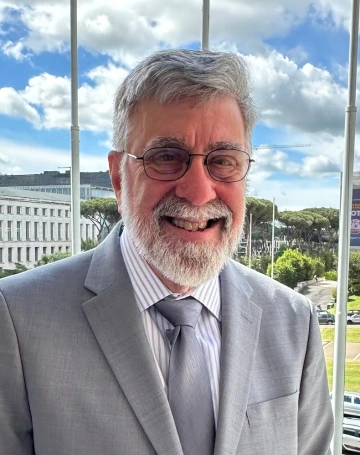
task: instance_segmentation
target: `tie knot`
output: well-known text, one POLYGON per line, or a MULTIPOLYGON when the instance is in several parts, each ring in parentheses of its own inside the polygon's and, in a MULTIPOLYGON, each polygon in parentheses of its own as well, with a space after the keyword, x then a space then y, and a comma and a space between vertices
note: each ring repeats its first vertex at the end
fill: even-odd
POLYGON ((202 304, 190 296, 189 298, 178 300, 165 299, 160 301, 155 304, 156 309, 175 327, 184 325, 187 326, 195 327, 202 309, 202 304))

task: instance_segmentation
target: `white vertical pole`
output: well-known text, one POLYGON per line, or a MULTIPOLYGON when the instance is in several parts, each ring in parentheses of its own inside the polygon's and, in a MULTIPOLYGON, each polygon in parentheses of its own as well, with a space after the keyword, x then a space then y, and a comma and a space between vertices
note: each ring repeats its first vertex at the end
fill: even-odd
POLYGON ((251 267, 252 249, 252 215, 250 212, 249 236, 249 259, 248 263, 250 269, 251 267))
POLYGON ((273 278, 274 268, 274 244, 275 236, 274 238, 275 222, 275 198, 273 198, 273 205, 272 224, 272 233, 271 252, 271 278, 273 278))
POLYGON ((202 17, 202 39, 201 46, 202 50, 208 50, 209 48, 209 27, 210 5, 210 0, 203 0, 202 17))
POLYGON ((347 318, 348 281, 351 213, 353 177, 354 151, 356 119, 356 87, 357 65, 359 18, 359 0, 352 0, 352 18, 350 36, 348 88, 348 103, 345 116, 345 148, 341 194, 339 237, 338 283, 335 326, 332 405, 335 421, 335 429, 332 444, 332 455, 342 455, 342 435, 345 375, 346 340, 347 318))
POLYGON ((80 223, 80 174, 79 151, 79 136, 78 113, 78 70, 77 47, 77 0, 70 0, 70 18, 71 40, 71 223, 72 245, 72 254, 75 255, 81 252, 80 223))

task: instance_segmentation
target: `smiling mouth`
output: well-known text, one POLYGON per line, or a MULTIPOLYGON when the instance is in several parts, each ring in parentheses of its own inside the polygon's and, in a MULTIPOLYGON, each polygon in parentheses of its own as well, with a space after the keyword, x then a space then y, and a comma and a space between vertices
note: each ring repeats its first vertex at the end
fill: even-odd
POLYGON ((200 221, 192 221, 184 219, 178 218, 166 217, 166 220, 178 228, 184 229, 185 230, 194 232, 195 231, 203 231, 208 228, 209 228, 219 221, 219 219, 212 219, 200 221))

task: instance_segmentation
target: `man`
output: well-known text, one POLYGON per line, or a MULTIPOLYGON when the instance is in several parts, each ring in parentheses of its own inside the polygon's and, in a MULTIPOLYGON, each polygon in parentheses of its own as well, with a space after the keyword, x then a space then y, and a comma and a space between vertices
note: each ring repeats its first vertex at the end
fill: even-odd
POLYGON ((114 117, 114 149, 109 156, 110 174, 124 223, 115 228, 105 241, 94 250, 2 281, 0 285, 0 454, 73 455, 174 455, 236 455, 328 455, 332 431, 332 419, 322 347, 315 311, 307 300, 284 286, 229 259, 235 251, 241 235, 245 210, 246 177, 251 163, 251 131, 257 115, 249 95, 248 75, 244 61, 235 55, 211 52, 178 50, 160 52, 147 58, 130 73, 117 92, 114 117), (186 321, 196 313, 195 323, 186 321))

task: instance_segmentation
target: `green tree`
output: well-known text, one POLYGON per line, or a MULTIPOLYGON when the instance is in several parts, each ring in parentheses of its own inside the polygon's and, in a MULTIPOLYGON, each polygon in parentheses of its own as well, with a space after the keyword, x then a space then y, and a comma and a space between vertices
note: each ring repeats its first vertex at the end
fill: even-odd
MULTIPOLYGON (((273 216, 273 202, 269 200, 263 199, 259 199, 251 197, 246 197, 246 205, 247 209, 245 219, 245 232, 248 243, 250 240, 250 214, 252 214, 252 230, 255 231, 257 237, 261 239, 264 247, 266 240, 271 233, 271 224, 273 216)), ((278 209, 275 204, 275 220, 278 213, 278 209)), ((249 250, 249 242, 248 244, 248 252, 249 250)))
POLYGON ((317 236, 320 249, 322 248, 322 236, 325 229, 329 228, 330 224, 328 218, 324 217, 321 213, 316 207, 311 209, 305 209, 301 211, 301 213, 308 214, 313 218, 313 222, 305 232, 305 239, 309 245, 313 239, 315 232, 317 236))
POLYGON ((333 249, 338 240, 339 226, 339 209, 329 208, 318 208, 316 211, 324 217, 328 219, 329 223, 328 227, 324 231, 324 235, 326 235, 330 248, 333 249))
POLYGON ((296 240, 300 252, 302 252, 303 244, 302 239, 305 231, 312 225, 313 221, 313 217, 309 214, 296 211, 283 211, 278 214, 278 219, 282 225, 284 234, 288 243, 289 248, 291 248, 294 241, 296 240))
MULTIPOLYGON (((282 256, 278 258, 274 264, 274 279, 292 288, 296 287, 298 282, 309 280, 313 277, 314 267, 311 258, 303 255, 299 251, 289 249, 284 252, 282 256)), ((271 264, 270 263, 266 274, 270 275, 271 264)))
POLYGON ((320 258, 324 264, 325 268, 325 271, 329 271, 334 269, 335 267, 336 262, 336 258, 335 254, 328 249, 322 249, 320 253, 320 258))
POLYGON ((44 255, 40 258, 40 260, 35 264, 35 268, 36 267, 44 265, 69 257, 72 254, 58 251, 52 254, 44 255))
POLYGON ((260 255, 256 255, 252 256, 251 261, 251 268, 261 273, 266 274, 268 267, 271 262, 271 256, 267 254, 262 254, 260 255))
POLYGON ((310 258, 312 265, 313 275, 315 275, 318 277, 322 277, 324 274, 325 270, 325 266, 323 261, 319 258, 310 258))
POLYGON ((349 277, 348 283, 349 293, 357 295, 360 293, 360 251, 355 251, 357 252, 352 252, 350 253, 349 262, 349 270, 348 279, 349 277))
POLYGON ((81 202, 81 215, 86 218, 90 220, 95 226, 98 232, 97 238, 98 238, 99 243, 102 239, 102 237, 107 235, 118 221, 122 218, 119 213, 116 199, 112 198, 98 198, 96 199, 87 200, 81 202))
POLYGON ((21 273, 27 270, 28 270, 27 267, 20 263, 15 263, 15 269, 9 270, 5 270, 2 272, 0 272, 0 278, 5 278, 5 277, 21 273))
POLYGON ((98 243, 95 241, 91 239, 85 239, 87 240, 81 239, 81 250, 83 251, 87 251, 92 249, 96 247, 98 243))

